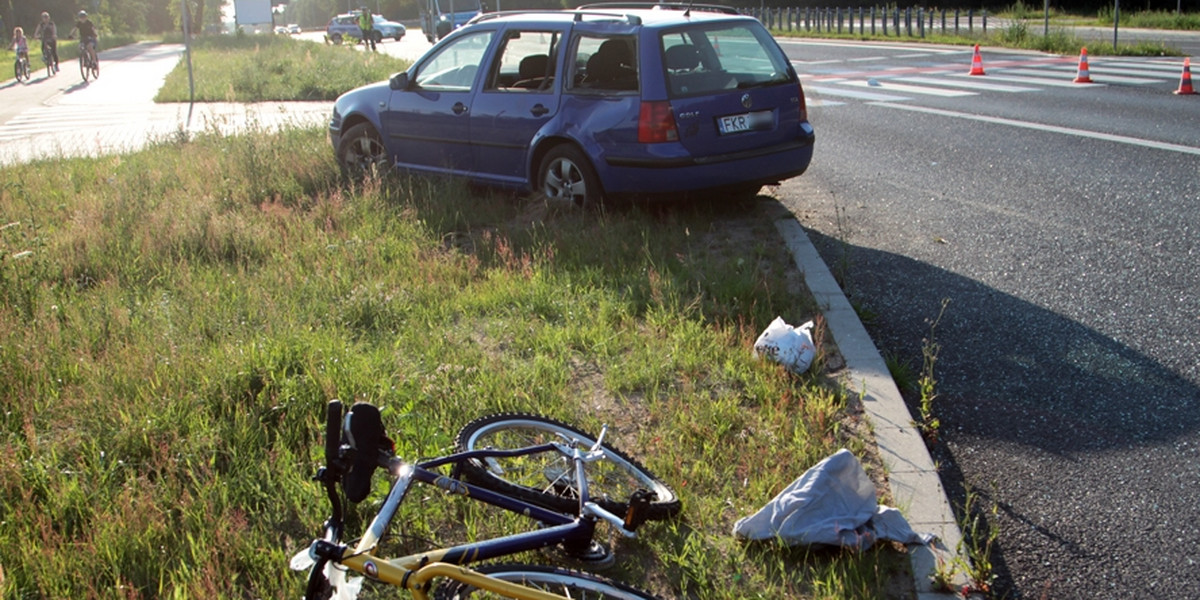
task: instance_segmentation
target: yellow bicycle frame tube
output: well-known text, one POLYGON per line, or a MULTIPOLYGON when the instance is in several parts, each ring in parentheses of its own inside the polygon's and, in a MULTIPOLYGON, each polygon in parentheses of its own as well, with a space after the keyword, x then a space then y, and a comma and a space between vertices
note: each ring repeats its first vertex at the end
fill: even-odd
POLYGON ((408 589, 416 600, 427 600, 432 580, 437 577, 444 577, 467 584, 517 600, 564 600, 565 597, 515 583, 494 578, 462 566, 439 562, 431 562, 414 570, 411 563, 440 556, 442 552, 429 553, 419 558, 414 556, 399 559, 395 562, 384 560, 369 554, 355 554, 349 549, 340 564, 374 579, 408 589))

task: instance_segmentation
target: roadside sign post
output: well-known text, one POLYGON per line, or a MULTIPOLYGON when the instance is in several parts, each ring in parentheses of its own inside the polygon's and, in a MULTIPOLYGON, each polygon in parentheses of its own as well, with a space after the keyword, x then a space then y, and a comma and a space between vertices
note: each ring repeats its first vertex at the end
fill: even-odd
POLYGON ((194 79, 190 48, 190 12, 188 9, 187 0, 181 0, 181 4, 182 8, 181 13, 182 26, 188 72, 189 92, 189 109, 186 123, 186 127, 190 129, 190 125, 194 103, 194 79))
POLYGON ((1113 18, 1114 22, 1113 41, 1113 46, 1114 52, 1117 48, 1118 44, 1119 16, 1120 17, 1119 0, 1114 0, 1114 7, 1113 18))

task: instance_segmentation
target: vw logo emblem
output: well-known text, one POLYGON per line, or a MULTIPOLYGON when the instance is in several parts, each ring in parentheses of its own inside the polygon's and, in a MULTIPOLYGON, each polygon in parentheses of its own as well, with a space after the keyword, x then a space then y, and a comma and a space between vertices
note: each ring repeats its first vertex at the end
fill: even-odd
POLYGON ((751 108, 752 104, 752 100, 750 95, 747 93, 742 95, 741 100, 741 104, 747 109, 751 108))

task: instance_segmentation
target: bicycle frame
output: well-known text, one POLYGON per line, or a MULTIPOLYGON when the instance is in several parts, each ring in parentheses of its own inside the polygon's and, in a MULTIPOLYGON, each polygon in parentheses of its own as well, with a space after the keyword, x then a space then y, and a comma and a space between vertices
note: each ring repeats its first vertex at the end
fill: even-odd
MULTIPOLYGON (((458 453, 410 465, 393 455, 387 458, 386 467, 393 480, 386 500, 354 548, 340 543, 343 531, 343 503, 337 485, 341 477, 341 466, 337 464, 322 467, 314 478, 322 483, 332 507, 332 513, 325 525, 324 537, 313 542, 307 554, 317 563, 310 578, 310 593, 324 561, 331 561, 376 580, 406 589, 418 600, 426 600, 433 578, 446 577, 520 600, 562 600, 561 596, 490 577, 465 568, 467 564, 560 544, 567 548, 586 549, 592 542, 598 519, 605 519, 628 537, 635 537, 635 525, 607 511, 589 500, 584 463, 604 459, 599 440, 587 452, 554 442, 515 450, 480 450, 458 453), (522 515, 544 526, 536 530, 390 559, 379 557, 374 552, 414 482, 432 485, 450 494, 462 496, 522 515), (571 456, 580 486, 580 508, 576 515, 557 512, 439 473, 435 469, 493 457, 515 457, 542 452, 558 452, 571 456)), ((327 438, 333 425, 327 425, 326 456, 337 456, 327 438)), ((330 422, 334 416, 331 402, 330 422)))

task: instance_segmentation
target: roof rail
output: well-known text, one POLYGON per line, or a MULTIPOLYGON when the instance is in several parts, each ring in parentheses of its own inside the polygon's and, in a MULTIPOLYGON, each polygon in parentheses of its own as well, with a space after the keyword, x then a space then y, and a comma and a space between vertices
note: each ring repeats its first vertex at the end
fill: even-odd
POLYGON ((739 14, 736 8, 724 5, 686 2, 682 1, 658 2, 634 2, 617 1, 613 2, 604 2, 581 5, 577 10, 592 9, 647 9, 670 10, 681 10, 687 12, 694 10, 705 12, 714 12, 726 14, 739 14))
POLYGON ((506 16, 540 14, 573 15, 573 19, 577 22, 582 21, 584 17, 601 17, 609 19, 622 20, 632 25, 640 25, 642 21, 639 16, 628 14, 614 14, 614 12, 597 10, 601 8, 609 8, 601 4, 592 6, 592 10, 586 10, 582 7, 575 9, 558 10, 554 9, 538 9, 501 11, 482 13, 472 18, 468 24, 481 22, 506 16))

